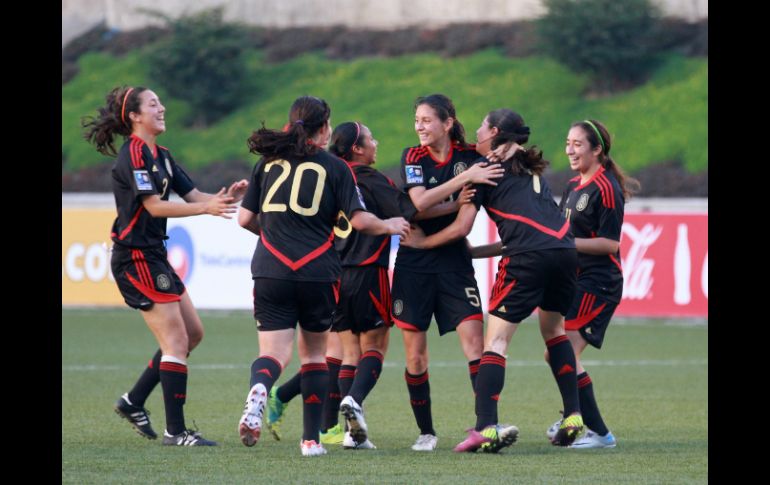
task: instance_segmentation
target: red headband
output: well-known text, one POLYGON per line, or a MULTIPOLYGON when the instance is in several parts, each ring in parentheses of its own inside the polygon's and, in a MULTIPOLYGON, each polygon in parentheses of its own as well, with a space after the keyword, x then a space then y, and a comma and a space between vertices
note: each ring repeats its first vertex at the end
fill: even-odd
POLYGON ((125 124, 125 109, 127 98, 134 88, 129 88, 124 96, 124 99, 122 104, 121 117, 122 120, 125 124))

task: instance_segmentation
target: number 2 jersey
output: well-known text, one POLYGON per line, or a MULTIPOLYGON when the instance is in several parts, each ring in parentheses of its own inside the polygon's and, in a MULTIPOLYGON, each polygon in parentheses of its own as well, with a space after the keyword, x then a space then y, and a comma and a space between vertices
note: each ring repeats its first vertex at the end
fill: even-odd
MULTIPOLYGON (((620 241, 624 214, 624 198, 621 186, 613 174, 600 167, 594 175, 586 182, 581 185, 579 176, 570 180, 564 192, 560 205, 563 216, 569 219, 575 237, 588 239, 599 237, 620 241)), ((591 290, 600 290, 599 294, 611 301, 620 302, 623 285, 623 277, 619 249, 615 254, 603 255, 595 255, 578 252, 578 285, 591 290)))
POLYGON ((242 206, 258 215, 260 236, 251 264, 252 276, 299 281, 332 282, 337 280, 342 272, 339 257, 333 248, 334 230, 340 210, 352 218, 354 211, 366 209, 350 169, 344 161, 324 151, 320 151, 301 160, 278 159, 267 162, 262 158, 255 166, 242 206))
MULTIPOLYGON (((426 146, 418 146, 407 148, 403 151, 401 161, 401 173, 404 189, 408 194, 409 188, 421 186, 430 189, 445 183, 471 166, 479 157, 473 146, 462 148, 458 143, 452 143, 446 161, 440 161, 434 158, 426 146)), ((431 249, 419 249, 403 246, 399 247, 395 267, 419 273, 474 272, 471 257, 464 238, 454 242, 431 249)), ((456 217, 456 212, 443 216, 415 222, 427 235, 437 233, 452 223, 456 217)), ((459 190, 452 195, 452 200, 456 199, 459 190)))
MULTIPOLYGON (((539 176, 527 173, 513 174, 510 170, 510 162, 503 162, 503 166, 506 170, 502 178, 496 180, 497 186, 477 184, 474 202, 477 208, 483 204, 489 217, 495 222, 503 245, 503 256, 509 256, 539 250, 565 248, 575 248, 574 239, 570 229, 569 221, 565 220, 554 200, 549 187, 545 180, 539 176)), ((487 161, 484 157, 478 161, 487 161)))
POLYGON ((118 215, 114 222, 111 233, 111 238, 115 244, 133 248, 149 248, 162 246, 166 237, 167 218, 156 218, 149 214, 142 204, 142 195, 159 195, 162 200, 168 201, 171 189, 182 197, 195 188, 194 184, 181 167, 177 165, 167 148, 156 145, 155 156, 150 148, 139 136, 131 135, 121 148, 112 170, 112 184, 118 215))

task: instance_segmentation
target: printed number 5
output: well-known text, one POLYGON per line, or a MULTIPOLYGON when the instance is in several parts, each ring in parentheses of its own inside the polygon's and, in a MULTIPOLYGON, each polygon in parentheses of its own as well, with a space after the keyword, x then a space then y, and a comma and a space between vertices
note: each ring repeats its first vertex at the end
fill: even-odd
POLYGON ((476 307, 480 307, 481 305, 479 296, 478 296, 476 288, 468 287, 464 289, 468 298, 471 304, 476 307))

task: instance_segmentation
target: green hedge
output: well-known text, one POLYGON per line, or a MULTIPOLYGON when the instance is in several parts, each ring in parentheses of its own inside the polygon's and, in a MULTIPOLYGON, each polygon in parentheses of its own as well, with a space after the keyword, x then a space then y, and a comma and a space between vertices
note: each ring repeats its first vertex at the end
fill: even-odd
POLYGON ((660 161, 681 160, 690 171, 699 172, 708 168, 708 59, 665 56, 647 84, 636 89, 602 99, 583 98, 587 77, 576 75, 554 61, 543 57, 508 59, 495 50, 486 50, 467 57, 447 59, 429 53, 392 58, 363 58, 348 62, 328 60, 318 53, 307 54, 281 64, 264 64, 259 51, 251 50, 245 54, 248 86, 239 108, 204 131, 184 128, 182 122, 191 110, 185 102, 168 97, 162 86, 148 85, 147 53, 143 50, 118 58, 103 54, 88 54, 79 59, 80 73, 62 88, 62 142, 63 170, 74 170, 106 161, 81 138, 80 117, 94 113, 111 87, 120 84, 142 84, 155 90, 167 108, 167 132, 160 139, 185 166, 201 167, 217 160, 256 160, 247 151, 245 140, 263 119, 269 127, 280 127, 286 120, 289 106, 298 95, 311 94, 325 98, 332 106, 332 124, 354 119, 367 123, 379 141, 378 167, 385 168, 398 164, 402 148, 417 143, 413 128, 413 100, 418 96, 440 91, 454 99, 460 120, 464 123, 470 141, 475 140, 475 131, 484 115, 493 108, 508 107, 520 112, 534 131, 530 141, 540 146, 557 169, 567 167, 562 145, 570 122, 588 117, 604 121, 616 138, 613 147, 614 158, 625 168, 632 171, 660 161))

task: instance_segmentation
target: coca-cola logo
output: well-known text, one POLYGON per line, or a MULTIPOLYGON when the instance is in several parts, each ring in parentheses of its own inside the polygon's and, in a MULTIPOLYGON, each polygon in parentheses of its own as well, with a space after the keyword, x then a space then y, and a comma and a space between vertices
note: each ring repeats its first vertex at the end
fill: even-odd
POLYGON ((639 231, 631 223, 624 223, 622 227, 622 234, 626 236, 631 245, 622 264, 624 272, 623 299, 639 300, 652 297, 651 291, 654 280, 652 275, 655 264, 653 259, 645 258, 646 252, 658 239, 663 229, 661 225, 656 226, 650 223, 645 224, 639 231))

